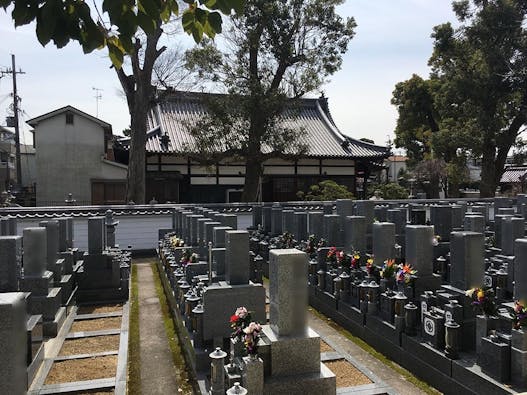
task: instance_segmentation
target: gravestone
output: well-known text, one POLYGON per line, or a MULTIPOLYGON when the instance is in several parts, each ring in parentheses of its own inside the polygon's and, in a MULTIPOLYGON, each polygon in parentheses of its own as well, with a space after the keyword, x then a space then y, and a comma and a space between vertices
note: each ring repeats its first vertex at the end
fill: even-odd
POLYGON ((407 211, 404 209, 389 209, 387 212, 387 222, 390 222, 395 224, 395 230, 396 234, 402 234, 405 232, 405 228, 407 221, 407 211))
POLYGON ((24 293, 0 293, 0 330, 0 351, 2 355, 2 360, 0 363, 0 393, 17 395, 26 393, 28 388, 28 377, 26 368, 27 346, 26 317, 26 301, 24 293))
POLYGON ((388 215, 388 208, 387 206, 383 206, 377 205, 379 206, 375 206, 374 211, 374 219, 380 222, 387 222, 388 220, 387 213, 388 215))
POLYGON ((474 287, 479 287, 483 285, 485 268, 484 255, 484 238, 483 234, 474 232, 451 232, 451 243, 450 247, 451 253, 451 268, 450 281, 451 285, 459 289, 464 290, 474 287))
POLYGON ((451 206, 452 214, 452 219, 451 226, 452 224, 452 229, 461 229, 463 225, 465 212, 464 213, 464 208, 461 206, 456 204, 451 206))
POLYGON ((430 212, 431 222, 434 226, 435 234, 440 236, 441 241, 445 242, 450 240, 450 234, 452 230, 452 210, 451 206, 447 205, 436 205, 430 207, 430 212))
POLYGON ((433 247, 432 242, 434 226, 418 225, 408 225, 406 228, 406 262, 416 269, 419 276, 430 276, 433 272, 433 247))
POLYGON ((18 292, 18 281, 21 274, 22 258, 22 236, 0 236, 0 293, 5 292, 18 292))
POLYGON ((104 230, 105 222, 105 217, 92 217, 88 219, 88 254, 101 254, 105 247, 104 238, 105 240, 105 228, 104 230))
POLYGON ((494 230, 496 247, 502 248, 502 225, 504 220, 508 218, 512 218, 513 216, 514 215, 506 214, 496 214, 494 217, 494 230))
POLYGON ((336 214, 341 216, 344 217, 348 216, 352 216, 353 214, 354 201, 350 199, 337 199, 336 202, 336 214))
POLYGON ((293 218, 293 235, 297 241, 307 240, 308 236, 307 231, 307 221, 308 217, 306 212, 295 212, 293 218))
POLYGON ((502 253, 505 255, 514 255, 514 241, 517 239, 522 239, 525 235, 525 220, 522 218, 512 217, 508 217, 501 220, 501 241, 502 253))
POLYGON ((345 239, 343 244, 345 248, 351 252, 357 251, 362 253, 366 253, 366 218, 362 216, 349 216, 345 218, 345 239))
POLYGON ((523 303, 527 302, 527 238, 523 238, 515 241, 515 250, 514 279, 514 300, 518 300, 523 302, 523 303))
POLYGON ((329 245, 334 246, 339 246, 342 244, 341 237, 340 223, 341 219, 340 215, 332 214, 328 214, 323 216, 323 238, 327 241, 329 245))
POLYGON ((47 263, 46 259, 47 255, 47 251, 46 228, 42 227, 32 227, 23 229, 23 244, 24 242, 23 254, 24 276, 41 276, 46 270, 47 263))
POLYGON ((246 231, 227 230, 225 234, 226 250, 226 281, 231 285, 237 285, 248 284, 250 275, 249 264, 249 233, 246 231))
POLYGON ((59 218, 57 219, 58 223, 58 241, 59 239, 58 251, 61 252, 67 251, 69 247, 68 242, 69 237, 68 232, 68 218, 59 218))
POLYGON ((271 232, 272 212, 272 207, 270 206, 264 206, 262 209, 262 220, 263 230, 266 232, 271 232))
POLYGON ((290 209, 284 209, 282 212, 282 233, 288 232, 289 233, 294 233, 294 222, 293 224, 294 216, 294 210, 290 209))
POLYGON ((277 236, 281 234, 282 234, 282 208, 280 207, 272 207, 271 216, 271 233, 273 236, 277 236))
POLYGON ((262 326, 262 331, 265 336, 266 347, 270 348, 268 357, 270 370, 266 376, 264 394, 280 394, 297 393, 300 388, 303 394, 336 394, 336 383, 335 376, 321 363, 320 354, 320 337, 307 326, 308 291, 306 286, 307 282, 307 267, 308 259, 307 254, 295 249, 285 249, 270 251, 270 273, 269 286, 270 314, 269 325, 262 326))
POLYGON ((366 229, 367 233, 372 233, 372 225, 374 218, 374 212, 375 202, 367 200, 356 200, 355 203, 355 215, 365 217, 366 221, 366 229))
POLYGON ((484 217, 485 221, 485 223, 488 223, 489 221, 489 210, 487 205, 473 205, 471 208, 471 213, 476 214, 482 215, 484 217))
POLYGON ((262 225, 262 215, 263 211, 262 208, 264 208, 260 205, 253 205, 252 208, 252 226, 255 230, 258 226, 262 225))
POLYGON ((224 214, 222 219, 221 221, 224 226, 226 226, 230 227, 235 230, 238 229, 238 220, 237 215, 233 214, 224 214))
POLYGON ((323 223, 324 213, 319 211, 310 211, 312 212, 308 212, 308 221, 309 235, 314 235, 318 237, 318 238, 322 237, 323 231, 323 223))
POLYGON ((485 217, 482 215, 466 214, 464 220, 464 230, 473 232, 484 233, 485 231, 485 227, 486 223, 485 221, 485 217))
POLYGON ((372 231, 373 237, 373 253, 374 263, 378 266, 382 266, 386 260, 395 258, 395 224, 388 222, 380 223, 382 222, 373 223, 372 231))
POLYGON ((60 264, 57 264, 57 260, 59 249, 59 224, 57 220, 50 220, 48 221, 41 221, 40 226, 46 228, 47 256, 47 270, 54 272, 54 278, 56 283, 60 282, 60 277, 62 273, 62 268, 60 264))
MULTIPOLYGON (((198 227, 198 219, 203 218, 204 218, 204 216, 200 214, 194 214, 189 216, 190 220, 189 238, 191 247, 192 246, 196 246, 198 243, 199 230, 198 227)), ((221 222, 223 223, 223 219, 221 222)))

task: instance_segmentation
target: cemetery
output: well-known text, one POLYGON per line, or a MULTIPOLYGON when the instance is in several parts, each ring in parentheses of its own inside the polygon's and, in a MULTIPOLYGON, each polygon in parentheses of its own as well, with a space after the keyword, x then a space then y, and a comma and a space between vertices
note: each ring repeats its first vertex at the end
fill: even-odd
POLYGON ((1 219, 0 253, 2 257, 0 264, 0 306, 1 312, 0 330, 1 334, 0 393, 4 394, 93 392, 98 390, 122 393, 126 392, 126 379, 128 316, 128 284, 131 261, 130 253, 119 248, 113 236, 118 222, 113 219, 113 213, 109 209, 104 215, 85 218, 88 230, 87 239, 88 247, 86 252, 75 247, 75 236, 72 216, 50 216, 33 226, 21 228, 15 216, 6 216, 1 219), (85 373, 94 372, 100 376, 95 380, 85 380, 85 373))
POLYGON ((527 390, 527 309, 525 213, 527 197, 520 194, 516 199, 506 198, 454 200, 291 202, 239 205, 131 207, 115 206, 113 210, 86 208, 58 209, 45 215, 23 208, 4 208, 0 222, 1 268, 2 347, 1 393, 81 393, 99 390, 125 394, 127 385, 127 352, 129 317, 129 285, 132 247, 121 249, 120 227, 131 215, 137 228, 151 241, 151 250, 143 248, 143 254, 157 253, 156 266, 186 361, 201 393, 310 394, 350 393, 361 389, 380 394, 391 389, 359 362, 342 353, 308 325, 307 313, 310 306, 425 382, 443 393, 508 394, 527 390), (342 361, 348 363, 368 384, 344 385, 335 372, 342 361), (91 370, 85 362, 95 358, 96 366, 105 366, 102 377, 92 380, 73 372, 91 370), (149 224, 151 234, 145 233, 140 223, 149 224), (64 378, 63 365, 71 377, 64 378))
MULTIPOLYGON (((1 290, 2 324, 2 393, 66 393, 101 390, 124 394, 127 384, 128 301, 132 246, 122 250, 120 228, 132 216, 134 226, 150 241, 152 249, 142 248, 147 255, 157 251, 157 267, 188 369, 194 374, 200 393, 311 394, 350 393, 364 387, 351 385, 343 388, 331 368, 340 361, 347 361, 362 375, 374 393, 384 393, 388 387, 359 363, 335 351, 337 347, 322 351, 331 341, 316 333, 306 322, 310 306, 441 392, 490 394, 519 392, 527 390, 526 278, 525 195, 514 198, 452 200, 295 202, 204 206, 168 205, 147 208, 114 206, 114 210, 78 208, 37 211, 21 208, 4 208, 0 222, 1 290), (60 366, 75 363, 88 372, 90 368, 81 364, 94 357, 98 366, 111 366, 97 379, 61 377, 60 366)), ((127 229, 121 228, 128 240, 134 239, 127 229)))

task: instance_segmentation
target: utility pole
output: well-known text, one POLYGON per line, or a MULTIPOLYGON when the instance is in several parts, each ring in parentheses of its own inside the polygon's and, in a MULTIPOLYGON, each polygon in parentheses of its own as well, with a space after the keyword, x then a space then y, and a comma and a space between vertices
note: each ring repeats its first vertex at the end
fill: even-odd
POLYGON ((20 153, 20 141, 19 118, 19 111, 18 106, 19 98, 17 92, 17 83, 16 78, 17 74, 24 74, 26 73, 20 70, 16 70, 15 60, 15 56, 13 53, 11 56, 12 64, 12 68, 4 71, 0 71, 0 77, 8 74, 12 74, 13 86, 13 101, 14 121, 15 135, 16 169, 16 174, 17 186, 20 188, 22 185, 21 156, 20 153))
POLYGON ((99 100, 103 99, 102 98, 102 94, 100 93, 104 90, 99 88, 93 87, 92 86, 92 90, 93 90, 96 92, 94 98, 95 96, 96 102, 96 117, 98 117, 98 108, 99 100))

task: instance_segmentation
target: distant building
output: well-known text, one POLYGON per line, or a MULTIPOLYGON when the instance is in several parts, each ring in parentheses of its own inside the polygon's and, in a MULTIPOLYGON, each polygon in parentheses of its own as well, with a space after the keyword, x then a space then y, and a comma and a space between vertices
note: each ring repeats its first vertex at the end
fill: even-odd
POLYGON ((387 167, 387 178, 388 182, 392 182, 399 183, 398 177, 401 170, 406 170, 406 163, 408 159, 406 156, 398 155, 393 155, 384 160, 387 167))
MULTIPOLYGON (((204 101, 208 94, 175 92, 154 103, 149 113, 147 144, 146 202, 154 198, 161 203, 169 201, 176 202, 214 202, 237 201, 240 197, 244 182, 245 163, 223 160, 211 166, 203 166, 189 158, 186 153, 188 147, 193 148, 193 139, 188 132, 188 126, 196 122, 208 112, 204 101)), ((388 148, 357 140, 342 134, 337 127, 330 114, 327 99, 323 97, 319 99, 299 99, 298 110, 292 111, 284 110, 284 123, 289 127, 299 128, 303 131, 302 142, 308 146, 308 153, 297 159, 275 158, 267 160, 264 164, 264 175, 261 181, 261 200, 266 201, 276 201, 297 200, 296 193, 300 190, 306 191, 310 186, 326 179, 331 179, 346 186, 357 196, 362 197, 366 181, 372 172, 381 167, 384 159, 390 155, 388 148)))
POLYGON ((519 193, 525 193, 527 189, 527 166, 509 166, 511 167, 506 167, 504 172, 501 177, 499 184, 501 194, 504 194, 514 196, 519 193))
POLYGON ((16 162, 15 135, 14 128, 5 126, 0 126, 0 192, 11 189, 9 188, 16 183, 16 162))
POLYGON ((67 106, 31 119, 27 123, 34 128, 34 138, 36 173, 36 202, 37 206, 48 205, 63 205, 68 193, 72 194, 77 204, 89 205, 94 204, 124 203, 125 198, 127 166, 114 161, 113 148, 113 138, 111 125, 71 106, 67 106))

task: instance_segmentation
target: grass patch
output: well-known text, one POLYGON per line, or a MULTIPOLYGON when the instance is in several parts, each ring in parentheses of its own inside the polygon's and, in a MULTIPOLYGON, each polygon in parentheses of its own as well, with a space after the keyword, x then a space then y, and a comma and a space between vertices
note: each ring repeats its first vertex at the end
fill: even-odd
POLYGON ((176 381, 179 386, 180 393, 187 394, 193 394, 195 389, 194 386, 195 384, 190 373, 187 369, 187 367, 174 324, 161 282, 157 266, 154 262, 150 264, 153 273, 156 291, 159 300, 162 313, 162 317, 172 356, 175 367, 176 381))
POLYGON ((140 342, 139 321, 139 306, 138 289, 137 266, 132 264, 131 279, 131 285, 129 331, 128 356, 128 379, 127 392, 131 395, 141 394, 140 342))
POLYGON ((378 351, 361 339, 355 336, 332 320, 313 308, 309 308, 310 312, 331 327, 364 350, 396 372, 404 377, 406 381, 410 382, 421 390, 428 394, 435 395, 440 394, 440 392, 415 376, 410 372, 394 362, 378 351))

